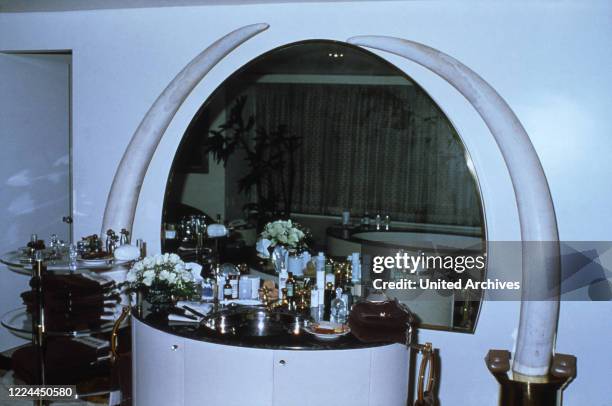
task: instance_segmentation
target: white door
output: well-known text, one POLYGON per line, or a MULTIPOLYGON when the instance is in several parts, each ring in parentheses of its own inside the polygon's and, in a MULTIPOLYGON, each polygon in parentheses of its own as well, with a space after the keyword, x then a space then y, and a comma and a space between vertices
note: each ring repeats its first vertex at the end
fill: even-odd
POLYGON ((273 406, 310 406, 335 405, 369 406, 371 350, 367 348, 348 350, 317 350, 313 351, 303 350, 274 351, 274 397, 273 406))
MULTIPOLYGON (((25 245, 33 232, 46 240, 54 233, 64 240, 70 240, 70 225, 62 222, 62 217, 71 215, 70 198, 70 55, 44 54, 0 54, 0 178, 0 252, 5 252, 25 245)), ((27 278, 15 274, 0 266, 0 315, 22 304, 18 294, 26 289, 27 278)), ((0 351, 9 348, 20 341, 1 328, 0 333, 0 351)))
POLYGON ((145 324, 132 317, 132 372, 133 406, 192 406, 184 402, 185 380, 184 366, 185 362, 185 341, 189 341, 178 336, 166 333, 145 324))
POLYGON ((273 373, 272 369, 273 355, 272 350, 209 343, 201 341, 185 339, 185 374, 184 385, 185 393, 184 406, 271 406, 273 395, 273 373))

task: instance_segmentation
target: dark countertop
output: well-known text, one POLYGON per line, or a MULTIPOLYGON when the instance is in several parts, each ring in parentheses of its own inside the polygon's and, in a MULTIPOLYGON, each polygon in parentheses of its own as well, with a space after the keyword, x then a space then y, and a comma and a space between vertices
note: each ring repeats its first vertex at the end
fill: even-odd
POLYGON ((289 332, 278 335, 260 337, 256 336, 243 337, 229 334, 222 334, 197 323, 173 321, 169 321, 166 315, 161 313, 144 315, 139 315, 134 311, 133 316, 149 326, 167 333, 190 339, 231 346, 278 350, 343 350, 376 347, 393 344, 391 342, 383 343, 366 343, 360 341, 350 333, 333 341, 321 341, 301 329, 297 335, 289 332))

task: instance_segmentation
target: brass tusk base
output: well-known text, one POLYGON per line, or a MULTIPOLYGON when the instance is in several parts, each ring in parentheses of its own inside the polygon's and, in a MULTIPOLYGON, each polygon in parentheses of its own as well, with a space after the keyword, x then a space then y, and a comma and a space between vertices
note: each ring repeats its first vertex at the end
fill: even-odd
POLYGON ((547 376, 539 377, 532 377, 510 372, 510 352, 503 350, 490 350, 485 360, 488 368, 500 384, 500 391, 499 406, 558 406, 562 404, 562 393, 565 388, 576 377, 576 357, 560 353, 554 356, 550 372, 547 376))

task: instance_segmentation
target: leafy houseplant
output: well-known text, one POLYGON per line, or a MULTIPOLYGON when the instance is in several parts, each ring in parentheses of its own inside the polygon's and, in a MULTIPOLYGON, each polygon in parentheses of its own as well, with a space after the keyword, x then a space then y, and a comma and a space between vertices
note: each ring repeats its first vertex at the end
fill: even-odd
POLYGON ((161 255, 149 256, 140 261, 136 262, 127 274, 124 286, 127 292, 141 292, 145 300, 152 305, 153 310, 162 310, 166 307, 172 305, 174 301, 182 298, 189 299, 194 297, 197 292, 195 278, 191 271, 186 268, 185 264, 177 254, 165 254, 161 255))
POLYGON ((275 130, 267 130, 261 127, 256 128, 255 117, 251 115, 245 120, 242 115, 247 100, 246 96, 240 96, 230 110, 228 120, 216 130, 211 130, 207 142, 207 152, 212 153, 217 163, 221 163, 225 166, 232 155, 239 150, 243 150, 250 171, 238 181, 240 193, 249 193, 253 188, 257 196, 257 208, 260 213, 268 213, 271 217, 288 216, 291 210, 292 198, 296 176, 295 153, 301 145, 301 137, 289 135, 287 127, 281 124, 275 130))

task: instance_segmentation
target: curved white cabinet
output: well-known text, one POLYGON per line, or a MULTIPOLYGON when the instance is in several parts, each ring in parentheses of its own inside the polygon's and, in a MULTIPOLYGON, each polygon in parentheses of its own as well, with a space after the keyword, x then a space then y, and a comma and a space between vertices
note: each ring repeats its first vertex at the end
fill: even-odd
POLYGON ((199 406, 318 406, 322 405, 373 406, 405 406, 407 397, 409 352, 404 346, 397 344, 354 349, 299 350, 263 349, 220 344, 185 338, 153 328, 137 318, 132 318, 133 360, 133 390, 135 406, 199 406))

